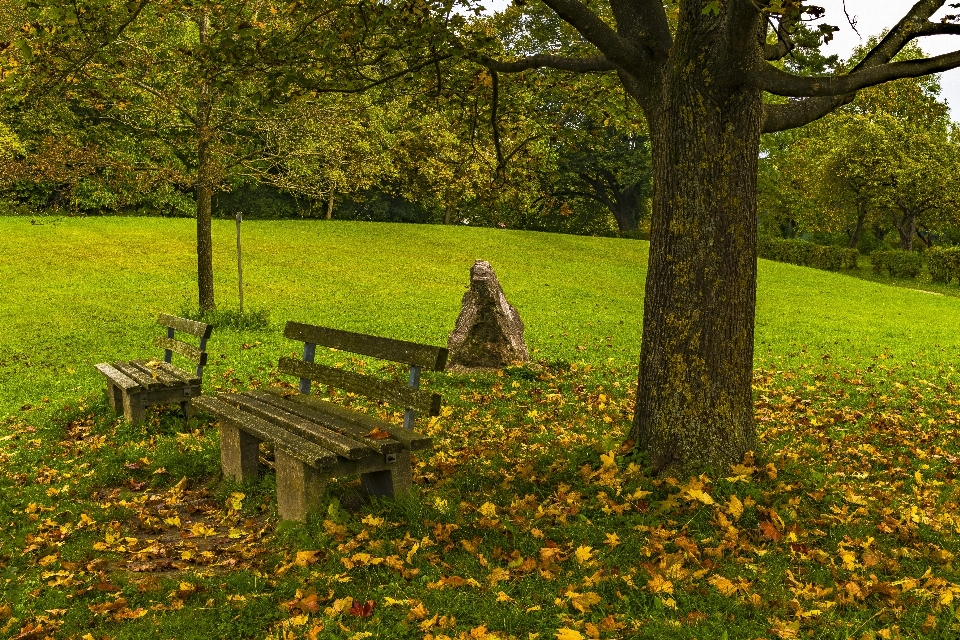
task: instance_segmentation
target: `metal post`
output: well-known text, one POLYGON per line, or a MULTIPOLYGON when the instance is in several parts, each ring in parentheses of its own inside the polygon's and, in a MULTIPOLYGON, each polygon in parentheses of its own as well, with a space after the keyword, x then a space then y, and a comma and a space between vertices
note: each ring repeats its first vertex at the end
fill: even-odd
POLYGON ((236 224, 237 246, 238 268, 239 296, 239 307, 241 315, 243 314, 243 297, 242 274, 241 232, 242 213, 238 211, 236 214, 236 224))
MULTIPOLYGON (((167 364, 172 362, 172 350, 166 348, 164 355, 164 360, 167 364)), ((175 331, 173 327, 168 327, 167 334, 167 338, 173 340, 175 335, 175 331)))
MULTIPOLYGON (((410 388, 417 389, 419 388, 421 367, 412 365, 410 369, 408 385, 410 388)), ((411 408, 405 408, 403 428, 412 430, 415 418, 416 418, 416 411, 411 408)))

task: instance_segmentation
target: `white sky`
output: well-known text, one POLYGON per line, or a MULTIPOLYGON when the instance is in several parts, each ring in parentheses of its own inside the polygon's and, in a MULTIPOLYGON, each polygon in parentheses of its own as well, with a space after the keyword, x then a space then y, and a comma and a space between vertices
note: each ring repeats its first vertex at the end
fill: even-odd
MULTIPOLYGON (((846 11, 855 22, 859 37, 850 26, 844 14, 843 0, 810 0, 826 9, 826 16, 822 22, 840 27, 833 40, 822 49, 827 55, 836 54, 842 58, 848 57, 855 47, 865 42, 868 38, 894 26, 909 10, 916 0, 846 0, 846 11)), ((953 120, 960 122, 960 68, 941 74, 942 96, 950 105, 953 120)), ((935 55, 960 49, 960 35, 923 37, 917 41, 927 54, 935 55)), ((484 4, 488 10, 498 10, 507 6, 510 0, 485 0, 484 4)), ((941 15, 960 12, 948 6, 954 2, 946 2, 944 8, 932 19, 937 20, 941 15)))

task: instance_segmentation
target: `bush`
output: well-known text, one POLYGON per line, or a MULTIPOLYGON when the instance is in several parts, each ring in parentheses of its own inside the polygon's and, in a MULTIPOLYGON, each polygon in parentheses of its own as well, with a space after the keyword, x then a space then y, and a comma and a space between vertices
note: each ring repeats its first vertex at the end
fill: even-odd
POLYGON ((900 250, 888 250, 886 251, 876 251, 871 254, 871 262, 874 273, 879 275, 885 272, 891 277, 916 278, 922 270, 922 256, 918 253, 900 250))
POLYGON ((928 270, 933 281, 946 284, 955 279, 960 285, 960 247, 952 247, 946 248, 934 247, 927 251, 928 265, 928 270))
POLYGON ((843 247, 820 245, 803 240, 781 239, 766 237, 760 237, 758 241, 758 249, 759 257, 798 265, 830 270, 853 269, 857 267, 858 250, 843 247))

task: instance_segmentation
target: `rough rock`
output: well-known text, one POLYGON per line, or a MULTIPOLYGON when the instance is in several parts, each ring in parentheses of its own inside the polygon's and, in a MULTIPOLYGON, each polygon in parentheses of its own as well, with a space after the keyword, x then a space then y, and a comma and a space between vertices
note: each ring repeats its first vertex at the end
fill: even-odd
POLYGON ((507 300, 490 263, 478 259, 472 267, 470 289, 463 295, 461 311, 448 341, 449 358, 447 368, 456 371, 476 369, 497 369, 517 363, 530 361, 523 334, 524 326, 517 311, 507 300))

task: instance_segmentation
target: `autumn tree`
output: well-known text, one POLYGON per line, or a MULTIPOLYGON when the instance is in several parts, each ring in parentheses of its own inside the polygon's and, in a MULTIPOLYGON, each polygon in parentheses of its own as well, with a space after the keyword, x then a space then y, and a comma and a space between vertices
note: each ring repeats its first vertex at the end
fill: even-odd
POLYGON ((277 89, 276 77, 296 65, 293 59, 320 52, 333 35, 321 28, 330 9, 318 2, 300 2, 280 10, 265 0, 231 2, 154 0, 128 2, 117 0, 86 0, 68 4, 52 1, 23 3, 19 8, 26 24, 21 35, 7 46, 20 52, 21 64, 6 77, 8 92, 20 92, 27 103, 57 94, 94 112, 99 121, 109 120, 114 128, 140 140, 155 170, 166 174, 170 182, 194 192, 197 223, 198 295, 200 309, 214 309, 211 215, 212 197, 246 156, 251 122, 263 107, 285 102, 288 97, 277 89))
MULTIPOLYGON (((930 21, 946 0, 920 0, 849 72, 803 77, 777 64, 795 48, 790 34, 803 18, 822 14, 822 10, 802 2, 785 0, 645 0, 584 3, 577 0, 543 0, 533 6, 541 15, 545 6, 557 17, 550 46, 534 50, 508 42, 489 43, 488 34, 457 33, 450 41, 464 54, 499 75, 549 67, 576 73, 614 73, 646 119, 650 130, 654 178, 649 268, 647 274, 636 411, 630 436, 655 470, 728 465, 756 446, 751 389, 757 265, 757 169, 761 134, 798 127, 818 119, 852 100, 859 90, 902 77, 916 77, 960 66, 960 52, 896 63, 893 56, 919 36, 960 33, 956 17, 930 21), (788 100, 764 100, 769 93, 788 100)), ((539 17, 533 24, 539 29, 547 22, 539 17)))

